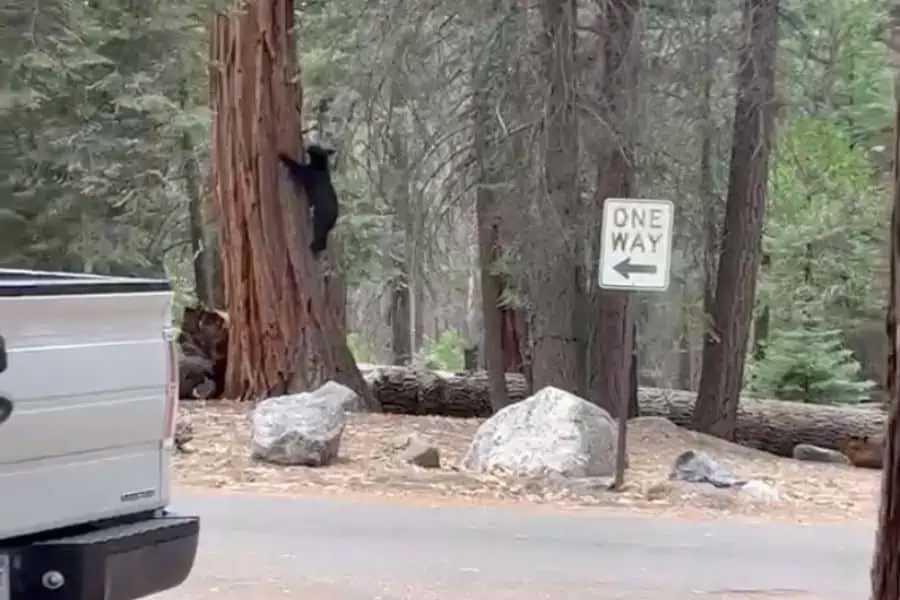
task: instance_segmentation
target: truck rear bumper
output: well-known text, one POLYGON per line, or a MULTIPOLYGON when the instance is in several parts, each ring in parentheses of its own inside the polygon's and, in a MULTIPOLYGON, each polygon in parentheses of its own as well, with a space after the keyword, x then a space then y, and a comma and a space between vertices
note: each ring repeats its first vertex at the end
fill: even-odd
POLYGON ((194 564, 199 538, 199 518, 166 514, 131 523, 115 525, 72 536, 38 542, 17 548, 0 548, 0 559, 4 553, 9 557, 9 588, 3 591, 4 576, 0 573, 0 600, 133 600, 178 586, 187 578, 194 564))

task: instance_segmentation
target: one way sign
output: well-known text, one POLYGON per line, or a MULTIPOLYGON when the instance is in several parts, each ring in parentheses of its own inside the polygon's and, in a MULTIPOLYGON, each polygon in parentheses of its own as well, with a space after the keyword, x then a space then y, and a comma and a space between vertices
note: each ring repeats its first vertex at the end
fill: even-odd
POLYGON ((669 285, 671 255, 673 236, 674 205, 667 200, 628 199, 608 198, 604 204, 602 227, 602 244, 599 271, 599 286, 608 289, 623 289, 637 291, 665 291, 669 285))

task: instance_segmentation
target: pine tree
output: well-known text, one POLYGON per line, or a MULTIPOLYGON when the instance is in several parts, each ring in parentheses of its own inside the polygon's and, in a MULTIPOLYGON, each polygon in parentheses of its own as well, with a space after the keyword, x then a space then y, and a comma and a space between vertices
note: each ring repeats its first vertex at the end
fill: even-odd
POLYGON ((801 329, 777 332, 772 335, 766 347, 765 358, 750 365, 749 389, 755 393, 784 400, 823 404, 854 404, 868 399, 873 382, 859 379, 860 365, 854 358, 851 351, 843 346, 840 330, 823 328, 820 324, 809 323, 801 329))

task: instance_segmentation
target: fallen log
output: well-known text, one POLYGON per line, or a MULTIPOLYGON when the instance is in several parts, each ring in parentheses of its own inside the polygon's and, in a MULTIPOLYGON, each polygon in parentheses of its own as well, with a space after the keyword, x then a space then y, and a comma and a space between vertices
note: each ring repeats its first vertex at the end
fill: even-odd
MULTIPOLYGON (((736 430, 736 441, 741 444, 781 456, 790 457, 796 444, 804 443, 842 451, 852 439, 879 438, 884 430, 887 416, 884 411, 846 406, 809 404, 748 397, 741 397, 736 430)), ((663 416, 679 426, 686 427, 690 425, 696 394, 687 391, 652 388, 642 388, 639 392, 640 411, 642 416, 663 416)))
MULTIPOLYGON (((740 444, 790 458, 795 444, 804 443, 842 451, 852 438, 881 437, 886 421, 886 413, 878 409, 809 404, 744 397, 739 408, 736 438, 740 444)), ((485 418, 491 415, 487 379, 485 373, 459 374, 395 367, 360 365, 361 370, 385 412, 418 415, 446 416, 464 418, 485 418)), ((655 388, 639 388, 639 415, 664 417, 684 428, 690 425, 696 394, 686 391, 655 388)), ((510 401, 519 401, 527 397, 528 391, 524 376, 508 373, 506 378, 510 401)))

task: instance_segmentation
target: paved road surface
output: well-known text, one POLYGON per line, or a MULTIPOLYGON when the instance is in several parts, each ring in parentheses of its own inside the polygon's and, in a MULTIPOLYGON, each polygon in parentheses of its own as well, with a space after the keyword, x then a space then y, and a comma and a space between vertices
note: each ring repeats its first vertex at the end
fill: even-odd
POLYGON ((673 522, 652 518, 492 507, 434 507, 355 500, 291 498, 179 492, 173 508, 203 516, 201 550, 194 573, 184 587, 160 596, 157 600, 268 600, 287 597, 308 600, 612 600, 676 600, 694 598, 813 598, 830 600, 867 597, 869 564, 873 545, 873 529, 857 524, 804 525, 721 521, 706 523, 673 522))

